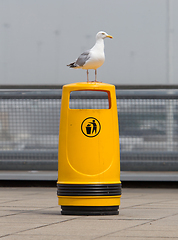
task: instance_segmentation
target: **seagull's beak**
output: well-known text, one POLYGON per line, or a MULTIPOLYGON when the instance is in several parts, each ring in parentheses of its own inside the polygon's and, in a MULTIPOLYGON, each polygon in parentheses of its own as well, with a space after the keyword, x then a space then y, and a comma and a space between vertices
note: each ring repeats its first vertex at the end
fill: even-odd
POLYGON ((114 38, 110 35, 107 35, 107 37, 112 39, 114 38))

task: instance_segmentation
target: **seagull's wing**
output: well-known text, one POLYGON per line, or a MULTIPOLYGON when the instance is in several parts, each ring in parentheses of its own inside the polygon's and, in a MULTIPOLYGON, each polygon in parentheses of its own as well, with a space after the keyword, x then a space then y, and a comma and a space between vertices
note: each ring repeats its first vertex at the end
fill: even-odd
POLYGON ((86 62, 90 57, 90 51, 89 50, 84 52, 78 57, 78 59, 76 61, 76 65, 80 66, 80 67, 84 66, 84 65, 86 62))

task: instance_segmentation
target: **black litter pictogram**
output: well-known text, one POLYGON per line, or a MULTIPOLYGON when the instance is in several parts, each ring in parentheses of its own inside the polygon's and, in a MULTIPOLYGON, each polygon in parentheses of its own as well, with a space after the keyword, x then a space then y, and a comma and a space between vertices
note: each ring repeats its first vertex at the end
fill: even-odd
POLYGON ((101 129, 101 125, 99 121, 95 118, 94 117, 91 117, 87 118, 82 122, 81 127, 82 132, 85 136, 90 137, 94 137, 98 135, 101 129))

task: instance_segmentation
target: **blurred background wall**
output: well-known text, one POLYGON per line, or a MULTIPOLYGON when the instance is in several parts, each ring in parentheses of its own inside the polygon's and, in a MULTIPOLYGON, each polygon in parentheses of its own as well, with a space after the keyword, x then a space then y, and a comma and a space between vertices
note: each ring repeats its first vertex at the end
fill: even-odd
MULTIPOLYGON (((68 0, 64 1, 60 0, 0 0, 0 85, 39 84, 61 84, 87 80, 85 70, 78 70, 68 69, 66 65, 77 58, 81 52, 92 47, 95 42, 95 36, 98 31, 103 30, 112 35, 113 39, 105 39, 105 46, 106 60, 104 64, 98 71, 98 80, 105 82, 117 84, 178 84, 178 70, 177 66, 178 56, 178 0, 172 0, 89 0, 91 1, 83 0, 68 0)), ((90 70, 90 79, 94 79, 94 73, 90 70)))

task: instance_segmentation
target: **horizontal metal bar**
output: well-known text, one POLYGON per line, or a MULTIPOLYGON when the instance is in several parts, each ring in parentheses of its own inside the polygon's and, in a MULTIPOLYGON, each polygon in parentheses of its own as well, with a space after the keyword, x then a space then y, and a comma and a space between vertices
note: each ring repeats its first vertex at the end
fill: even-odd
POLYGON ((123 152, 121 150, 121 157, 122 161, 128 160, 131 161, 149 161, 153 162, 157 161, 159 162, 164 161, 177 161, 178 163, 178 152, 176 151, 171 152, 167 151, 155 152, 139 151, 123 152), (159 158, 159 161, 158 160, 159 158), (170 160, 167 160, 168 159, 170 160))
POLYGON ((132 99, 130 100, 135 99, 143 99, 148 100, 146 99, 153 100, 151 99, 155 100, 159 100, 159 99, 161 100, 178 99, 178 93, 174 94, 163 93, 158 95, 153 95, 152 93, 150 94, 146 93, 148 94, 137 94, 133 93, 129 94, 122 94, 122 95, 118 93, 117 92, 116 90, 116 98, 119 99, 132 99))
POLYGON ((62 89, 63 85, 0 85, 0 89, 62 89))
POLYGON ((62 91, 60 90, 58 91, 51 91, 47 92, 41 91, 42 92, 36 91, 27 92, 17 91, 9 91, 1 92, 0 90, 0 99, 61 99, 62 93, 62 91))
MULTIPOLYGON (((56 160, 48 160, 50 161, 44 160, 29 160, 25 159, 23 160, 0 160, 0 167, 1 171, 29 171, 57 171, 58 167, 58 161, 56 160)), ((169 161, 171 160, 165 161, 145 161, 143 158, 143 161, 128 161, 130 160, 121 161, 121 171, 178 171, 178 161, 169 161)))
POLYGON ((0 160, 4 160, 19 161, 25 161, 26 159, 30 161, 35 160, 41 160, 41 159, 49 161, 52 160, 57 160, 58 158, 58 152, 57 150, 51 151, 35 151, 31 150, 27 151, 22 151, 16 150, 18 151, 0 151, 0 160))
MULTIPOLYGON (((150 161, 154 162, 159 160, 160 162, 165 160, 168 161, 167 159, 173 161, 173 160, 178 162, 178 151, 169 152, 167 151, 163 152, 163 151, 152 152, 146 151, 133 151, 129 152, 127 151, 122 152, 121 150, 121 161, 129 160, 130 161, 141 161, 150 161)), ((57 150, 35 151, 30 150, 26 151, 19 150, 13 151, 14 150, 10 151, 0 151, 0 160, 8 160, 8 159, 16 161, 16 159, 21 160, 27 159, 30 160, 30 159, 35 160, 45 159, 50 160, 57 160, 58 158, 58 152, 57 150)))
MULTIPOLYGON (((48 99, 61 99, 62 94, 62 90, 58 90, 60 91, 30 91, 32 92, 26 91, 28 92, 24 91, 0 91, 0 99, 48 99)), ((170 92, 165 92, 157 94, 153 94, 153 92, 139 93, 134 93, 132 92, 128 93, 121 92, 117 90, 116 91, 116 98, 119 99, 167 99, 178 99, 178 92, 168 93, 170 92)), ((91 92, 90 94, 80 96, 82 95, 78 94, 78 95, 72 97, 72 99, 107 99, 107 96, 101 96, 97 94, 91 92)))
POLYGON ((56 160, 30 160, 26 159, 22 160, 17 160, 12 159, 14 160, 0 160, 0 168, 2 172, 2 170, 9 171, 14 171, 12 170, 19 171, 57 171, 58 161, 56 160))
MULTIPOLYGON (((145 152, 140 153, 136 153, 130 152, 132 153, 121 153, 121 170, 124 171, 178 171, 178 153, 176 152, 145 153, 145 152)), ((17 150, 4 154, 0 154, 1 158, 0 163, 0 170, 38 170, 40 171, 57 170, 58 160, 57 151, 50 151, 52 152, 45 151, 33 153, 29 152, 22 152, 18 154, 17 150)))
MULTIPOLYGON (((178 182, 178 175, 176 171, 151 171, 153 172, 147 171, 121 171, 120 174, 121 182, 128 181, 155 181, 153 182, 159 181, 164 182, 169 181, 174 182, 178 182)), ((55 171, 0 171, 0 180, 6 180, 10 181, 14 180, 18 181, 53 181, 57 182, 58 174, 57 170, 55 171)))
MULTIPOLYGON (((158 85, 117 85, 117 84, 115 85, 116 89, 126 89, 133 90, 138 89, 136 90, 147 89, 178 89, 178 85, 174 84, 170 85, 165 84, 163 85, 156 84, 158 85)), ((0 85, 0 89, 62 89, 63 85, 52 85, 48 84, 50 85, 0 85)))
POLYGON ((143 161, 137 161, 133 160, 127 161, 129 160, 123 161, 121 161, 121 167, 120 165, 121 171, 178 171, 178 161, 169 161, 171 160, 165 161, 145 161, 143 158, 143 161))
POLYGON ((122 89, 127 90, 125 89, 129 90, 127 89, 132 90, 139 90, 154 89, 178 89, 178 85, 174 84, 175 85, 171 84, 173 85, 162 85, 156 84, 158 85, 115 85, 116 89, 120 89, 124 90, 122 89))

